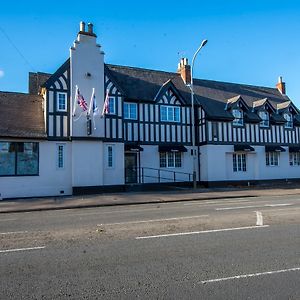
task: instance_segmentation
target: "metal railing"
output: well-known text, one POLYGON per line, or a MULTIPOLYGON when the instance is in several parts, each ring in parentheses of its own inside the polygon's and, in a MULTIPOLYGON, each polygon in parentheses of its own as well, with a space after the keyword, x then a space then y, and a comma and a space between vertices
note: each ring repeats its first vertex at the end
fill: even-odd
POLYGON ((167 170, 160 169, 147 167, 142 167, 140 168, 141 174, 141 183, 146 183, 144 178, 154 179, 154 181, 148 181, 152 183, 158 182, 156 183, 167 182, 191 182, 193 178, 193 174, 191 173, 182 172, 167 170), (149 174, 149 173, 153 173, 154 174, 149 174), (167 176, 170 175, 171 173, 171 176, 167 176))

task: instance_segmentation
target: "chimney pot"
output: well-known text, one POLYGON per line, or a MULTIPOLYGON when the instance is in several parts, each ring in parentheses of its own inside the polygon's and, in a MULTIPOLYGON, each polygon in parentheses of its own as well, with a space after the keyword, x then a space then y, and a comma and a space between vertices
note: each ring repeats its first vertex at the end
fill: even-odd
POLYGON ((93 34, 93 24, 92 23, 88 23, 88 33, 93 34))
POLYGON ((81 32, 85 32, 85 22, 81 21, 80 24, 80 30, 81 32))

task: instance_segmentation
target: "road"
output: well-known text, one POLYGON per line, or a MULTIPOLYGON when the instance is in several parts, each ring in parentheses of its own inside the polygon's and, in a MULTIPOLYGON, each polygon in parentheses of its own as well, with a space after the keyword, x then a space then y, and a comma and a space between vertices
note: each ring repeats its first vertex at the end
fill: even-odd
POLYGON ((201 201, 189 201, 173 203, 106 207, 83 209, 4 214, 0 216, 0 299, 300 299, 300 196, 289 195, 284 197, 255 197, 201 201))

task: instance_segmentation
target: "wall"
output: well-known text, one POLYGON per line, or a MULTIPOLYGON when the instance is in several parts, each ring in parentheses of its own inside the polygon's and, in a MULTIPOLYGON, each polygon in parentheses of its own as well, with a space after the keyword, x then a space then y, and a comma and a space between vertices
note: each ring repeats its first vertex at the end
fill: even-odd
POLYGON ((57 168, 57 142, 41 141, 39 143, 39 176, 27 176, 5 177, 0 177, 0 191, 2 199, 3 198, 32 197, 49 196, 72 195, 71 166, 71 143, 65 143, 65 168, 61 170, 57 168), (64 190, 63 194, 59 193, 64 190))
POLYGON ((142 145, 144 151, 140 152, 141 158, 141 167, 144 167, 144 175, 152 176, 154 177, 144 177, 144 183, 158 182, 158 168, 160 171, 161 177, 164 177, 166 179, 162 179, 161 182, 172 182, 175 171, 176 181, 188 181, 188 175, 178 173, 181 172, 188 173, 192 174, 193 166, 193 160, 191 154, 191 147, 186 147, 188 151, 182 153, 182 168, 160 168, 160 159, 158 150, 158 146, 142 145), (156 169, 151 171, 151 168, 156 169))

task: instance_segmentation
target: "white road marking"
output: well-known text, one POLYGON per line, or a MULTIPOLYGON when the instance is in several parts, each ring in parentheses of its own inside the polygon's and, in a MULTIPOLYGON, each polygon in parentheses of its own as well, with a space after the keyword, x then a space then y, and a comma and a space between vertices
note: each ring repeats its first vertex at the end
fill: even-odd
POLYGON ((257 205, 242 206, 236 207, 229 207, 217 208, 214 210, 220 211, 227 210, 244 209, 251 208, 255 208, 272 207, 283 206, 287 206, 294 205, 291 203, 287 203, 283 204, 273 204, 257 205))
POLYGON ((256 211, 256 218, 257 216, 256 226, 263 226, 263 219, 262 212, 256 211))
POLYGON ((184 206, 200 205, 207 204, 220 204, 224 203, 224 205, 228 204, 244 202, 252 202, 254 201, 246 200, 229 200, 224 199, 220 200, 215 200, 217 201, 209 200, 198 200, 197 202, 187 203, 183 203, 184 206))
POLYGON ((45 246, 40 246, 42 247, 36 247, 24 248, 10 249, 4 250, 0 250, 0 253, 18 252, 23 251, 39 250, 46 248, 45 246))
POLYGON ((1 219, 0 222, 13 221, 17 220, 15 219, 1 219))
POLYGON ((294 205, 291 203, 285 203, 281 204, 272 204, 266 205, 269 207, 274 207, 287 206, 294 205))
POLYGON ((112 223, 107 223, 97 224, 97 226, 110 225, 116 225, 133 224, 144 223, 153 222, 170 221, 176 220, 189 219, 205 217, 207 217, 210 215, 197 215, 197 216, 179 217, 170 218, 158 219, 143 220, 135 221, 120 222, 112 223))
POLYGON ((28 231, 17 231, 13 232, 4 232, 0 233, 0 235, 4 235, 19 234, 28 233, 28 231))
POLYGON ((229 277, 220 278, 207 280, 201 281, 202 284, 210 283, 219 282, 236 279, 246 278, 251 277, 255 277, 259 276, 276 274, 281 273, 291 272, 296 271, 300 271, 300 267, 296 267, 294 268, 286 269, 271 271, 258 273, 246 274, 229 277))
POLYGON ((165 234, 148 236, 136 237, 136 239, 148 239, 164 237, 180 236, 187 235, 201 234, 208 233, 222 232, 231 231, 241 230, 252 229, 259 229, 269 227, 269 225, 265 225, 261 226, 249 226, 245 227, 231 228, 219 229, 202 231, 188 232, 177 233, 169 234, 165 234))

